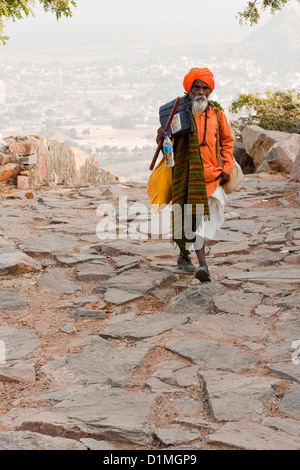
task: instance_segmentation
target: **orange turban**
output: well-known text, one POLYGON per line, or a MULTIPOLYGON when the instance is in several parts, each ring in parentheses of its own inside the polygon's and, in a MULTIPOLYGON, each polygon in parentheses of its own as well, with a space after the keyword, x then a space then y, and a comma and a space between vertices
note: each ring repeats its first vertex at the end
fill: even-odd
POLYGON ((207 68, 197 68, 190 70, 190 71, 184 78, 183 82, 183 86, 187 93, 190 93, 192 87, 195 80, 199 79, 206 83, 209 87, 211 91, 212 92, 215 87, 214 77, 211 71, 207 68))

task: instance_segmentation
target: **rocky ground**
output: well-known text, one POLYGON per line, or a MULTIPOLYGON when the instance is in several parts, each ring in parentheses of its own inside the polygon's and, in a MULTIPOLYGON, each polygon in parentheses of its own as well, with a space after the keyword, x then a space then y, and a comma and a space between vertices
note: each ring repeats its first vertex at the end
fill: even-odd
POLYGON ((179 272, 176 267, 177 254, 168 240, 101 240, 96 236, 97 208, 101 203, 116 201, 119 196, 127 196, 130 203, 137 201, 149 205, 145 185, 122 183, 94 186, 69 187, 55 186, 26 191, 2 192, 0 212, 0 353, 0 448, 5 449, 216 449, 300 449, 300 290, 300 210, 299 185, 281 176, 258 174, 248 176, 238 191, 228 197, 224 224, 214 241, 207 246, 207 258, 213 282, 200 284, 193 276, 179 272))

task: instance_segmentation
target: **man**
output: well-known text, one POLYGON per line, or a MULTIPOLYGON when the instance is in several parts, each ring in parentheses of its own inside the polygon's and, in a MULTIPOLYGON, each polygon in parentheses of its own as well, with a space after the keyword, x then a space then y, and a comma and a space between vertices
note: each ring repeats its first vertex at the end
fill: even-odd
MULTIPOLYGON (((193 68, 184 78, 183 82, 189 109, 193 116, 193 131, 177 133, 173 136, 175 163, 173 171, 172 196, 172 206, 181 210, 174 210, 172 226, 173 234, 172 239, 178 245, 180 252, 177 262, 178 267, 187 272, 195 272, 195 276, 201 283, 211 280, 205 257, 205 240, 214 238, 216 232, 224 221, 224 208, 226 197, 222 186, 230 181, 230 176, 235 164, 233 153, 233 146, 234 140, 223 110, 217 103, 208 100, 215 87, 214 76, 208 68, 193 68), (197 270, 189 257, 191 249, 195 249, 199 264, 197 270), (219 136, 221 145, 220 152, 223 162, 223 168, 218 160, 219 136), (182 225, 191 225, 191 230, 182 230, 182 225), (189 215, 184 216, 185 207, 190 207, 189 215)), ((161 127, 158 131, 158 139, 164 138, 165 133, 161 127)))

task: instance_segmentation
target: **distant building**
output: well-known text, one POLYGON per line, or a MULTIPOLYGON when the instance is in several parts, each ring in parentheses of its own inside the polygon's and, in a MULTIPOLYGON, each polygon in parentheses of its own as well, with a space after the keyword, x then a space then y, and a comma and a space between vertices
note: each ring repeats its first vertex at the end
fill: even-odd
POLYGON ((5 84, 1 79, 0 81, 0 103, 1 105, 5 105, 6 103, 6 88, 5 84))

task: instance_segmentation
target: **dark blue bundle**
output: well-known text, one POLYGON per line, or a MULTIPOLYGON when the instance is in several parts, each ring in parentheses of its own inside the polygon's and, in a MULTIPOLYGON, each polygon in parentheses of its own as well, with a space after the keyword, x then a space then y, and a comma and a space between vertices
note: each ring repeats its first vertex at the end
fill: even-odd
MULTIPOLYGON (((186 132, 191 133, 193 132, 193 116, 192 112, 191 99, 189 95, 185 94, 181 99, 174 117, 169 130, 171 136, 186 132)), ((159 116, 161 127, 165 128, 166 125, 176 100, 175 99, 163 105, 159 109, 159 116)))

